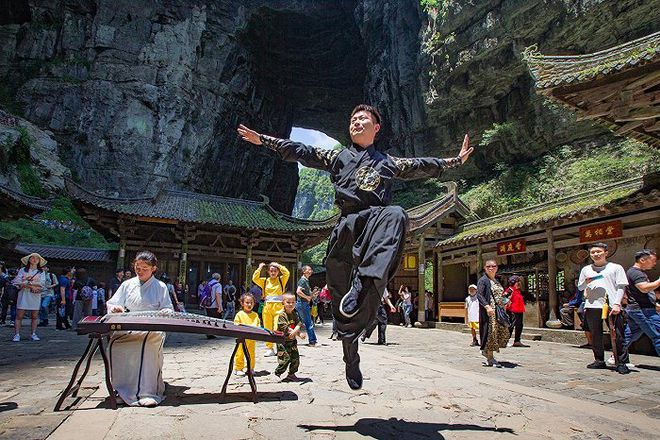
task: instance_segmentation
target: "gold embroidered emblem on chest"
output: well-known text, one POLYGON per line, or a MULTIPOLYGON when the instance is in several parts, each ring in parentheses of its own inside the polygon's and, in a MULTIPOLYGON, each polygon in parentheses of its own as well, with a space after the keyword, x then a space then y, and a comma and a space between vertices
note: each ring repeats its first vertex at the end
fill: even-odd
POLYGON ((380 183, 380 176, 376 170, 372 168, 367 166, 363 166, 357 170, 355 179, 358 187, 359 188, 364 191, 373 191, 377 188, 380 183))

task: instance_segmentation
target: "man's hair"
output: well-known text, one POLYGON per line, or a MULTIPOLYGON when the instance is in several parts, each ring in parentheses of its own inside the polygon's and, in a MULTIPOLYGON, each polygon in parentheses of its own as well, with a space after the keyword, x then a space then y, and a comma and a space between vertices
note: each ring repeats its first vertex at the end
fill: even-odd
POLYGON ((642 249, 634 254, 635 261, 638 262, 643 258, 651 256, 656 256, 656 254, 655 250, 649 249, 642 249))
POLYGON ((221 276, 219 273, 213 273, 212 276, 212 278, 216 280, 220 280, 221 276))
POLYGON ((589 251, 593 248, 601 248, 606 251, 608 250, 608 245, 604 243, 600 242, 596 242, 598 243, 595 243, 588 245, 587 250, 589 251))
POLYGON ((301 272, 304 272, 309 269, 310 270, 312 270, 312 267, 308 265, 304 265, 301 270, 303 271, 301 272))
POLYGON ((282 300, 283 300, 288 297, 295 299, 296 297, 293 293, 287 292, 282 295, 282 300))
POLYGON ((352 111, 350 117, 353 117, 357 112, 361 111, 365 111, 371 114, 373 118, 377 124, 381 124, 381 120, 382 120, 381 116, 378 110, 374 107, 370 105, 364 104, 358 104, 352 111))

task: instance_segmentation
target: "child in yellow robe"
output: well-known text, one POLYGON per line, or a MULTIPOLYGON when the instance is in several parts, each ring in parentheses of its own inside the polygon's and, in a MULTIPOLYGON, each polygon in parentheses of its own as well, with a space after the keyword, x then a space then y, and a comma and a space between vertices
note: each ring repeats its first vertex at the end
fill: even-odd
MULTIPOLYGON (((261 327, 261 322, 257 313, 253 311, 255 303, 254 296, 250 293, 245 293, 240 298, 240 302, 242 310, 237 313, 234 319, 234 324, 248 325, 256 327, 261 327)), ((245 367, 245 357, 242 345, 237 352, 235 357, 234 372, 236 376, 245 376, 246 373, 243 371, 245 367)), ((254 373, 255 363, 255 340, 245 340, 250 358, 250 362, 249 369, 254 373)))

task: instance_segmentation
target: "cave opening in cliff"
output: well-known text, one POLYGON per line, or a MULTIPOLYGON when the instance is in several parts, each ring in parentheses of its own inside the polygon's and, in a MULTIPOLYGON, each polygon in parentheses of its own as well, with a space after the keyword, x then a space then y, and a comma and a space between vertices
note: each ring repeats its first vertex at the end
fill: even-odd
POLYGON ((318 130, 345 143, 347 139, 348 116, 352 107, 363 101, 363 86, 367 72, 366 51, 353 15, 355 6, 355 1, 338 1, 295 11, 260 8, 252 14, 243 33, 239 36, 247 49, 250 66, 253 72, 257 89, 255 93, 261 103, 259 111, 261 117, 273 116, 272 125, 281 127, 288 135, 294 126, 318 130))

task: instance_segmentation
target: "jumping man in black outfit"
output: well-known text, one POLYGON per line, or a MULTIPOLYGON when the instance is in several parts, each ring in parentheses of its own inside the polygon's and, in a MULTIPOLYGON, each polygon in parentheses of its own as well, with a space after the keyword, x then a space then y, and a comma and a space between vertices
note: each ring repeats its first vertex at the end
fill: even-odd
POLYGON ((444 169, 458 166, 465 162, 473 151, 466 134, 459 155, 451 159, 426 158, 397 158, 376 150, 373 140, 380 129, 381 116, 374 107, 362 104, 352 110, 349 127, 352 144, 340 150, 324 150, 289 140, 269 137, 241 125, 236 129, 243 139, 256 145, 263 145, 277 152, 286 161, 296 161, 305 166, 329 172, 336 192, 335 201, 341 211, 341 216, 329 239, 326 261, 327 284, 332 296, 333 315, 337 323, 338 336, 342 339, 347 382, 353 390, 362 387, 362 375, 359 368, 358 338, 375 318, 384 290, 398 268, 403 249, 408 221, 405 211, 400 206, 389 206, 392 196, 392 179, 409 180, 440 177, 444 169))

